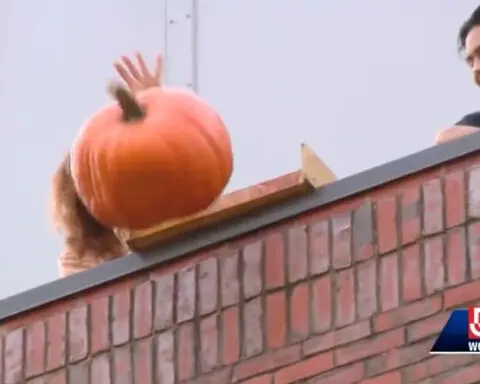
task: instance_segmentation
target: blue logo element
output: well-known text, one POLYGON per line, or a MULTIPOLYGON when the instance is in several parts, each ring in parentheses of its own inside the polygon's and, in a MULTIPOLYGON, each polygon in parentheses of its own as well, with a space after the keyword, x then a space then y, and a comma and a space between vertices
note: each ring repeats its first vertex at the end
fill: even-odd
POLYGON ((434 344, 431 350, 430 354, 476 354, 480 353, 480 339, 476 338, 471 338, 471 332, 469 332, 470 322, 469 313, 473 308, 467 309, 459 309, 452 312, 446 324, 434 344))

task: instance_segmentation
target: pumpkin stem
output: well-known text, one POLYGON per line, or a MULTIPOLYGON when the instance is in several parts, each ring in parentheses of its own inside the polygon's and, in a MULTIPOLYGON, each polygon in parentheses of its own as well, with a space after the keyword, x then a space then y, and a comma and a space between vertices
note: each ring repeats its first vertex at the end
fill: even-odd
POLYGON ((123 116, 122 117, 125 122, 132 122, 143 119, 145 116, 145 112, 133 95, 128 89, 121 85, 116 83, 112 83, 108 85, 108 91, 113 98, 118 102, 123 112, 123 116))

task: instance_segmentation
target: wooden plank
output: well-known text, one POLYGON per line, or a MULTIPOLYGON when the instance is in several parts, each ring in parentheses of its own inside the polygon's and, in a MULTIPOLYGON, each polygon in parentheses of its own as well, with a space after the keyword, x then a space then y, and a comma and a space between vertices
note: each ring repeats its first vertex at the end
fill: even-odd
POLYGON ((122 240, 126 242, 131 249, 143 249, 158 245, 165 241, 186 233, 250 212, 260 207, 264 207, 279 201, 308 193, 314 189, 336 180, 336 176, 328 167, 305 143, 301 145, 301 160, 302 166, 300 170, 242 189, 223 195, 206 210, 185 218, 168 221, 148 229, 139 231, 132 231, 120 230, 116 232, 122 240))

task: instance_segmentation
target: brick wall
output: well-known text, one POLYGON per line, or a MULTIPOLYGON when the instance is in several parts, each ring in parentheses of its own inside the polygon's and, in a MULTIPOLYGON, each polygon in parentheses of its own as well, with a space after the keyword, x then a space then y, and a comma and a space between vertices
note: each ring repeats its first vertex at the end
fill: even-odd
POLYGON ((452 308, 480 302, 480 168, 480 158, 476 157, 426 172, 308 214, 277 226, 185 258, 179 262, 105 286, 0 324, 2 339, 2 384, 24 383, 38 384, 88 383, 95 384, 204 383, 283 384, 290 383, 387 384, 479 383, 480 361, 468 356, 428 356, 429 349, 452 308))

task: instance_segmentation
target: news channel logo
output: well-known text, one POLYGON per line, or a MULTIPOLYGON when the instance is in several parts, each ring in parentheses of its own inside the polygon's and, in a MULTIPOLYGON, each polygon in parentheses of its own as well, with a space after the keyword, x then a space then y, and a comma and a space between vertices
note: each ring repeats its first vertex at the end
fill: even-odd
POLYGON ((431 350, 431 354, 480 354, 480 307, 470 307, 466 309, 459 309, 452 312, 446 324, 434 344, 431 350))

